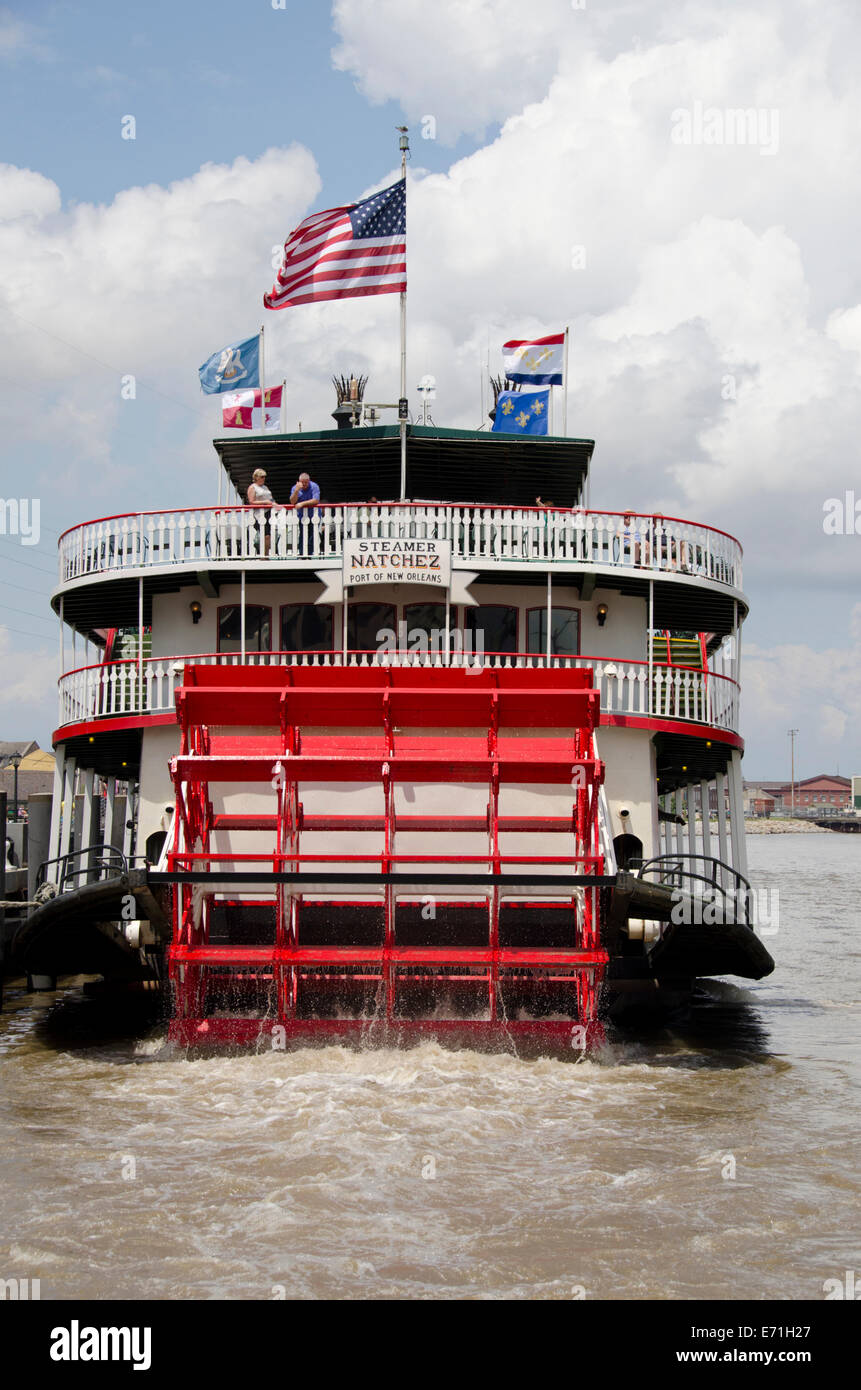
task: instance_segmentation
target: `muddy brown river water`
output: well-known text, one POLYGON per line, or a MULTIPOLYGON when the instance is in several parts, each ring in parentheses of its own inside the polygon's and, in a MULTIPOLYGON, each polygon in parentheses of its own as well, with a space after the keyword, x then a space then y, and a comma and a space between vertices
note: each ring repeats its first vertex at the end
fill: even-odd
POLYGON ((431 1042, 409 1051, 353 1052, 340 1048, 193 1059, 164 1047, 164 1029, 113 1017, 106 1037, 103 1007, 72 988, 56 999, 9 990, 0 1023, 0 1278, 39 1278, 42 1299, 497 1298, 534 1299, 821 1299, 825 1282, 859 1269, 858 1083, 861 1010, 860 837, 835 835, 750 838, 753 886, 779 894, 779 922, 766 943, 778 962, 775 975, 757 984, 713 983, 686 1022, 635 1040, 615 1035, 597 1058, 538 1058, 445 1051, 431 1042))

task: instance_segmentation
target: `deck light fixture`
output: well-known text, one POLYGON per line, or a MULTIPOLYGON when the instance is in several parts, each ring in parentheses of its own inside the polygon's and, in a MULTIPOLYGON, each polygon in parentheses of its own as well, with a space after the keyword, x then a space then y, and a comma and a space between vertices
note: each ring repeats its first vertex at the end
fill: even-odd
POLYGON ((202 606, 200 602, 195 600, 191 602, 189 606, 192 618, 193 624, 197 624, 200 620, 202 616, 202 606))
POLYGON ((598 624, 601 628, 605 624, 608 613, 608 607, 606 603, 602 603, 597 606, 596 614, 598 624))

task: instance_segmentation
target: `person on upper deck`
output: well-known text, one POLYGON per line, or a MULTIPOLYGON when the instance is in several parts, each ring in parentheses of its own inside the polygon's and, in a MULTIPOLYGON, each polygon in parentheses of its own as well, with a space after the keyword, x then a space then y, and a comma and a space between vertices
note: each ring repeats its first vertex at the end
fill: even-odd
MULTIPOLYGON (((320 515, 319 509, 314 504, 320 501, 320 489, 318 484, 312 481, 307 473, 302 472, 291 492, 290 503, 295 509, 299 520, 311 522, 315 521, 320 515)), ((311 526, 301 525, 299 537, 299 552, 304 553, 307 532, 307 549, 309 554, 314 554, 315 528, 311 526)))
POLYGON ((271 491, 266 484, 266 471, 258 467, 253 473, 252 480, 247 490, 246 497, 249 505, 262 510, 263 514, 261 519, 264 527, 264 555, 268 555, 270 551, 270 531, 269 526, 274 499, 271 491))
POLYGON ((259 507, 268 507, 272 505, 274 500, 271 491, 266 484, 266 474, 265 470, 258 468, 254 472, 246 494, 248 505, 259 507))
POLYGON ((290 502, 295 508, 297 512, 305 512, 309 518, 315 518, 318 514, 314 504, 320 500, 320 489, 318 484, 312 481, 307 473, 303 472, 294 486, 290 496, 290 502))

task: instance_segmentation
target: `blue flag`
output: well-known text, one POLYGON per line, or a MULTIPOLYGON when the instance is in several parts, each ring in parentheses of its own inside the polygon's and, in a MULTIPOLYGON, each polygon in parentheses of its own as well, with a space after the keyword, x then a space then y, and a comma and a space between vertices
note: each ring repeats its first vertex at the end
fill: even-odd
POLYGON ((259 387, 259 335, 234 343, 215 353, 199 368, 201 389, 209 395, 244 388, 259 387))
POLYGON ((546 435, 548 431, 548 411, 550 390, 527 392, 499 392, 492 432, 526 435, 546 435))

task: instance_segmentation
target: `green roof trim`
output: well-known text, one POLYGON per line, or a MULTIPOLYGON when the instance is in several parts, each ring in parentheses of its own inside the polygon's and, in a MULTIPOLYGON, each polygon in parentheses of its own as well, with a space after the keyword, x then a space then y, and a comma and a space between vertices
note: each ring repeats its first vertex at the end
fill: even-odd
MULTIPOLYGON (((575 506, 581 499, 594 447, 594 440, 556 436, 525 436, 500 432, 407 425, 406 454, 407 498, 505 506, 532 506, 539 495, 559 506, 575 506)), ((262 467, 277 502, 286 502, 298 473, 306 470, 321 487, 321 499, 330 502, 360 502, 373 496, 385 502, 401 496, 400 426, 393 424, 359 428, 215 438, 213 444, 233 485, 243 500, 255 468, 262 467)))

